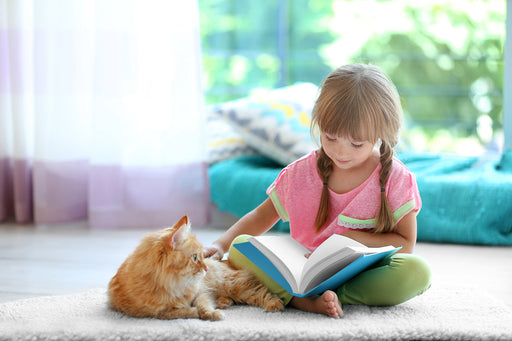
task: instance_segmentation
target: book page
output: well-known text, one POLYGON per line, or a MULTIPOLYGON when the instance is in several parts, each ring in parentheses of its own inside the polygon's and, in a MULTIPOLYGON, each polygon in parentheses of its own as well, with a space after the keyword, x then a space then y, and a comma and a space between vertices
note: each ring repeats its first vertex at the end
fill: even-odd
MULTIPOLYGON (((307 292, 331 277, 338 272, 359 258, 363 254, 359 253, 348 252, 343 256, 341 261, 338 261, 335 256, 332 262, 325 262, 319 267, 312 268, 309 272, 304 272, 301 284, 299 288, 301 293, 307 292)), ((347 247, 348 249, 352 247, 347 247)))
POLYGON ((308 260, 304 255, 310 251, 290 236, 286 235, 287 236, 262 236, 252 237, 247 240, 251 243, 267 257, 276 267, 287 281, 294 292, 298 291, 298 282, 301 277, 304 266, 308 260))
POLYGON ((313 280, 318 284, 338 271, 342 269, 359 257, 364 254, 370 254, 382 252, 390 250, 394 248, 393 246, 377 247, 368 247, 350 238, 339 235, 332 235, 325 241, 312 253, 304 267, 302 276, 300 280, 301 282, 300 289, 310 287, 309 283, 318 275, 322 278, 313 280))
POLYGON ((333 234, 320 245, 314 251, 309 258, 304 268, 303 272, 306 273, 310 269, 314 267, 321 266, 321 263, 327 260, 334 254, 338 253, 342 249, 347 246, 351 246, 360 250, 360 248, 368 248, 364 245, 350 238, 341 235, 333 234))

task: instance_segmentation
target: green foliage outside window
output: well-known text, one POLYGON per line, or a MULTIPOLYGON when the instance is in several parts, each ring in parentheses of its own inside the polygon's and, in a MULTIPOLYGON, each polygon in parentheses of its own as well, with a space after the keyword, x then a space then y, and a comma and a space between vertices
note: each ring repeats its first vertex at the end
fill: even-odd
POLYGON ((496 151, 501 143, 502 127, 503 50, 505 31, 505 0, 412 1, 280 0, 199 0, 200 9, 204 83, 207 103, 215 103, 243 97, 260 88, 270 89, 302 82, 311 82, 318 85, 330 71, 340 65, 352 62, 372 63, 381 67, 395 83, 401 95, 406 120, 402 135, 403 146, 422 151, 443 152, 457 152, 463 154, 477 154, 487 150, 496 151))

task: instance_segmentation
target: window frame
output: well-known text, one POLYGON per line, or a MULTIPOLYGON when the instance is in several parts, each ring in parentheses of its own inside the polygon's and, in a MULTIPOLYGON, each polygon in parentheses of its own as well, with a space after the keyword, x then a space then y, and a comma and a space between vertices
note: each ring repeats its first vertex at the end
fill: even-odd
POLYGON ((507 0, 506 5, 506 27, 504 55, 504 75, 503 98, 503 119, 504 139, 503 152, 510 150, 512 151, 512 11, 512 0, 507 0))

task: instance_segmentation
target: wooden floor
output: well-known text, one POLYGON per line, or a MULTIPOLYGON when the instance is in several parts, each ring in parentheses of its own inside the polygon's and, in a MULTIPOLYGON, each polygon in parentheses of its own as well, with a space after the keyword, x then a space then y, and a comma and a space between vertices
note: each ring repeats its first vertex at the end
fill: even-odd
MULTIPOLYGON (((128 230, 114 231, 90 230, 85 223, 75 223, 62 226, 41 226, 6 224, 0 224, 0 302, 43 295, 71 293, 78 292, 93 288, 106 288, 110 279, 129 253, 133 250, 147 230, 128 230)), ((415 251, 430 262, 434 274, 433 285, 468 286, 477 287, 512 308, 512 247, 487 247, 460 245, 418 243, 415 251)), ((204 244, 209 244, 219 236, 223 230, 217 227, 210 227, 193 228, 193 231, 204 244)))

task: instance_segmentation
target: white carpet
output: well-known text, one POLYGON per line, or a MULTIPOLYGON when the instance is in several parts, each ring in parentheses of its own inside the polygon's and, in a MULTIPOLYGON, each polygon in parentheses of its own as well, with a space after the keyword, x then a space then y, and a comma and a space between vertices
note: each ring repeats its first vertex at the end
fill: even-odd
POLYGON ((224 321, 213 322, 197 320, 163 320, 130 318, 106 308, 106 296, 104 288, 71 295, 39 297, 0 304, 0 340, 191 340, 329 340, 378 340, 383 339, 406 340, 430 340, 434 339, 473 340, 512 340, 512 310, 499 302, 493 301, 476 289, 432 288, 425 294, 399 306, 387 307, 345 306, 344 310, 345 316, 338 320, 290 309, 277 313, 266 313, 260 309, 246 306, 235 306, 224 311, 225 317, 224 321))

